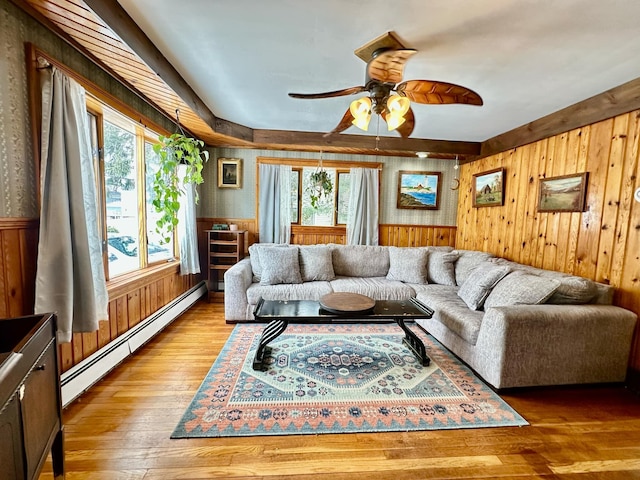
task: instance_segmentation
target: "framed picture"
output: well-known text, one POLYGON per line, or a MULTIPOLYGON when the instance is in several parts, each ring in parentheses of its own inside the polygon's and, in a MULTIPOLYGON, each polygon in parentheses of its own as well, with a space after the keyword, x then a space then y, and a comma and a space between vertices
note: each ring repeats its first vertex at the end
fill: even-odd
POLYGON ((499 168, 473 175, 472 188, 473 207, 477 207, 500 206, 504 205, 504 168, 499 168))
POLYGON ((588 176, 588 172, 566 175, 541 179, 539 183, 539 192, 538 211, 543 212, 579 212, 584 211, 588 176))
POLYGON ((242 160, 233 158, 218 158, 218 188, 241 188, 242 174, 242 160))
POLYGON ((400 171, 399 172, 398 181, 397 204, 397 208, 402 209, 430 209, 434 210, 439 208, 441 185, 441 172, 400 171))

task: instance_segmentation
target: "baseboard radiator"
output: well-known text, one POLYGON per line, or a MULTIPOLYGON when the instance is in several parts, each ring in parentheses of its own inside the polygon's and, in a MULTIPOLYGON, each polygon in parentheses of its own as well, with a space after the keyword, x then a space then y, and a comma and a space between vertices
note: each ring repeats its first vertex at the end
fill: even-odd
POLYGON ((160 309, 152 315, 142 321, 122 335, 118 337, 61 375, 61 390, 63 407, 65 407, 108 373, 194 304, 198 299, 207 294, 207 284, 203 281, 160 309))

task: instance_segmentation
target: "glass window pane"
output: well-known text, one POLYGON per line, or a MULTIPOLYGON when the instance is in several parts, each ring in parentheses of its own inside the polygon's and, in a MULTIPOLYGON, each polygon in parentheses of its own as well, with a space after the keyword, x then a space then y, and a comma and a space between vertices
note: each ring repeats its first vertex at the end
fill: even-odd
POLYGON ((292 170, 290 179, 291 183, 290 185, 291 199, 291 224, 299 224, 299 198, 300 174, 300 170, 292 170))
POLYGON ((172 236, 169 243, 162 243, 162 235, 156 232, 156 222, 162 216, 156 210, 152 203, 154 199, 153 182, 156 173, 160 167, 160 156, 153 151, 153 146, 150 142, 145 142, 145 176, 146 200, 147 236, 147 252, 149 264, 173 258, 174 246, 174 241, 172 236))
POLYGON ((104 158, 106 201, 108 254, 109 277, 136 270, 140 265, 138 247, 139 241, 138 194, 136 186, 135 135, 126 129, 105 120, 104 125, 104 158))
MULTIPOLYGON (((310 198, 311 188, 310 176, 317 170, 314 166, 309 168, 303 168, 302 216, 302 225, 325 226, 332 226, 334 219, 334 195, 332 193, 327 196, 322 196, 317 203, 317 208, 312 207, 310 198)), ((325 169, 329 175, 335 188, 335 169, 325 169)))
POLYGON ((350 193, 350 174, 347 172, 341 172, 338 174, 337 197, 337 224, 346 224, 348 216, 348 205, 350 193))

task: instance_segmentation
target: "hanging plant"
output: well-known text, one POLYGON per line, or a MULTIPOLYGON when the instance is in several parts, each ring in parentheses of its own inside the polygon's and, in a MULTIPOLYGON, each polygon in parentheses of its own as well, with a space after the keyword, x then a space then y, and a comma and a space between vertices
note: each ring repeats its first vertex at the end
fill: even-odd
POLYGON ((310 175, 309 183, 307 189, 310 195, 311 205, 314 209, 318 209, 318 203, 321 199, 330 195, 333 190, 333 184, 330 176, 321 166, 315 172, 310 175))
MULTIPOLYGON (((202 171, 204 163, 209 160, 209 151, 203 150, 204 142, 187 136, 182 133, 175 133, 169 136, 159 136, 159 143, 153 145, 153 150, 159 157, 159 168, 154 177, 153 185, 154 197, 152 203, 155 209, 161 216, 156 222, 156 232, 163 236, 163 243, 168 243, 171 239, 172 231, 178 223, 177 214, 180 208, 179 197, 184 191, 183 186, 189 184, 198 185, 203 183, 202 171), (184 177, 180 178, 178 174, 178 167, 181 163, 187 167, 184 177)), ((197 190, 194 192, 196 205, 199 199, 197 190)))

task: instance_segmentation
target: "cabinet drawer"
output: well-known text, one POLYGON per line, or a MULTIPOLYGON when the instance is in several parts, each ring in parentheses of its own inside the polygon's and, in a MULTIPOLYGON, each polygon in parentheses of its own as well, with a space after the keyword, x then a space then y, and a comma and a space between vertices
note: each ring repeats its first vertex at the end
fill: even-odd
POLYGON ((25 380, 24 387, 24 395, 21 402, 22 416, 26 453, 28 478, 33 478, 48 453, 47 446, 54 435, 60 427, 58 414, 56 352, 55 353, 56 343, 52 340, 25 380))

